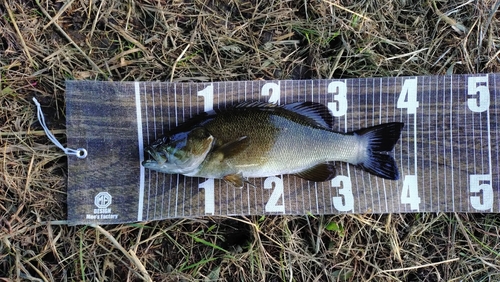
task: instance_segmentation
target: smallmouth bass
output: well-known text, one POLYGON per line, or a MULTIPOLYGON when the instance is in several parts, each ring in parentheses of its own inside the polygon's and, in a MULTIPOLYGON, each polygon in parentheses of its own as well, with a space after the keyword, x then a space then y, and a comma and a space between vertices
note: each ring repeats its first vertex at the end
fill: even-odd
POLYGON ((332 117, 327 107, 322 104, 311 102, 294 103, 281 106, 260 102, 244 102, 233 107, 213 113, 203 113, 180 125, 164 137, 147 146, 144 150, 153 158, 142 163, 145 168, 169 174, 182 174, 186 176, 223 179, 236 187, 243 187, 247 178, 271 176, 285 174, 292 174, 307 180, 318 182, 330 180, 335 176, 334 162, 338 161, 353 164, 376 176, 391 180, 399 180, 399 172, 394 159, 390 154, 400 136, 405 123, 395 122, 382 124, 346 133, 339 133, 332 130, 332 117))

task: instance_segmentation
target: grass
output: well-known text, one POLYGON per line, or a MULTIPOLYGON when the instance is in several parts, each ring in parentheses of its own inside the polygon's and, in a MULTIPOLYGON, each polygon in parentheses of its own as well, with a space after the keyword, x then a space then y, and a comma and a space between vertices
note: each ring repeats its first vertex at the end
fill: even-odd
POLYGON ((30 98, 36 97, 43 106, 48 125, 62 142, 65 137, 64 81, 68 79, 115 80, 207 81, 367 77, 456 73, 500 72, 500 20, 497 9, 500 2, 491 0, 477 1, 288 1, 265 0, 247 1, 96 1, 27 1, 1 0, 0 6, 0 281, 337 281, 500 281, 500 218, 494 214, 416 214, 232 217, 210 217, 107 226, 68 226, 61 224, 66 217, 66 158, 43 134, 30 98))

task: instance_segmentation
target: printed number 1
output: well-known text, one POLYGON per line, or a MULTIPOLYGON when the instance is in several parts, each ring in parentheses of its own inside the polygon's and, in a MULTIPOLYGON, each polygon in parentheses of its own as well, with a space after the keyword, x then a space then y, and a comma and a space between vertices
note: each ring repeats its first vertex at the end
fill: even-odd
POLYGON ((204 99, 204 112, 209 112, 213 110, 214 93, 213 92, 213 84, 211 84, 204 88, 204 89, 197 92, 197 96, 202 96, 204 99))
POLYGON ((209 179, 204 182, 200 183, 198 188, 201 189, 205 189, 204 206, 205 204, 205 214, 209 214, 214 215, 215 211, 215 207, 214 186, 214 179, 209 179))

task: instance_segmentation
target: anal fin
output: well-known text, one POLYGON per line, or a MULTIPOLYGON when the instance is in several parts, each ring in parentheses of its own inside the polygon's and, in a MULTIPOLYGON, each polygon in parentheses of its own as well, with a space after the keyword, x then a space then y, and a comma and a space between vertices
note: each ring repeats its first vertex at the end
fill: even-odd
POLYGON ((319 182, 330 180, 336 176, 336 172, 334 164, 331 162, 328 162, 324 163, 318 164, 305 170, 295 174, 297 176, 310 181, 319 182))

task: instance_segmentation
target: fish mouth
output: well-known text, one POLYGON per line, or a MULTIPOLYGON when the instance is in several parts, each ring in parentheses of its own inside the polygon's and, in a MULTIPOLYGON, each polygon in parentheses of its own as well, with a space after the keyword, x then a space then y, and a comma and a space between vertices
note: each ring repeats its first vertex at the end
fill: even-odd
POLYGON ((142 165, 146 166, 147 164, 151 164, 155 163, 160 165, 164 164, 167 160, 167 159, 166 155, 162 153, 157 151, 155 147, 157 146, 148 146, 145 148, 145 152, 154 160, 149 159, 142 162, 142 165))

